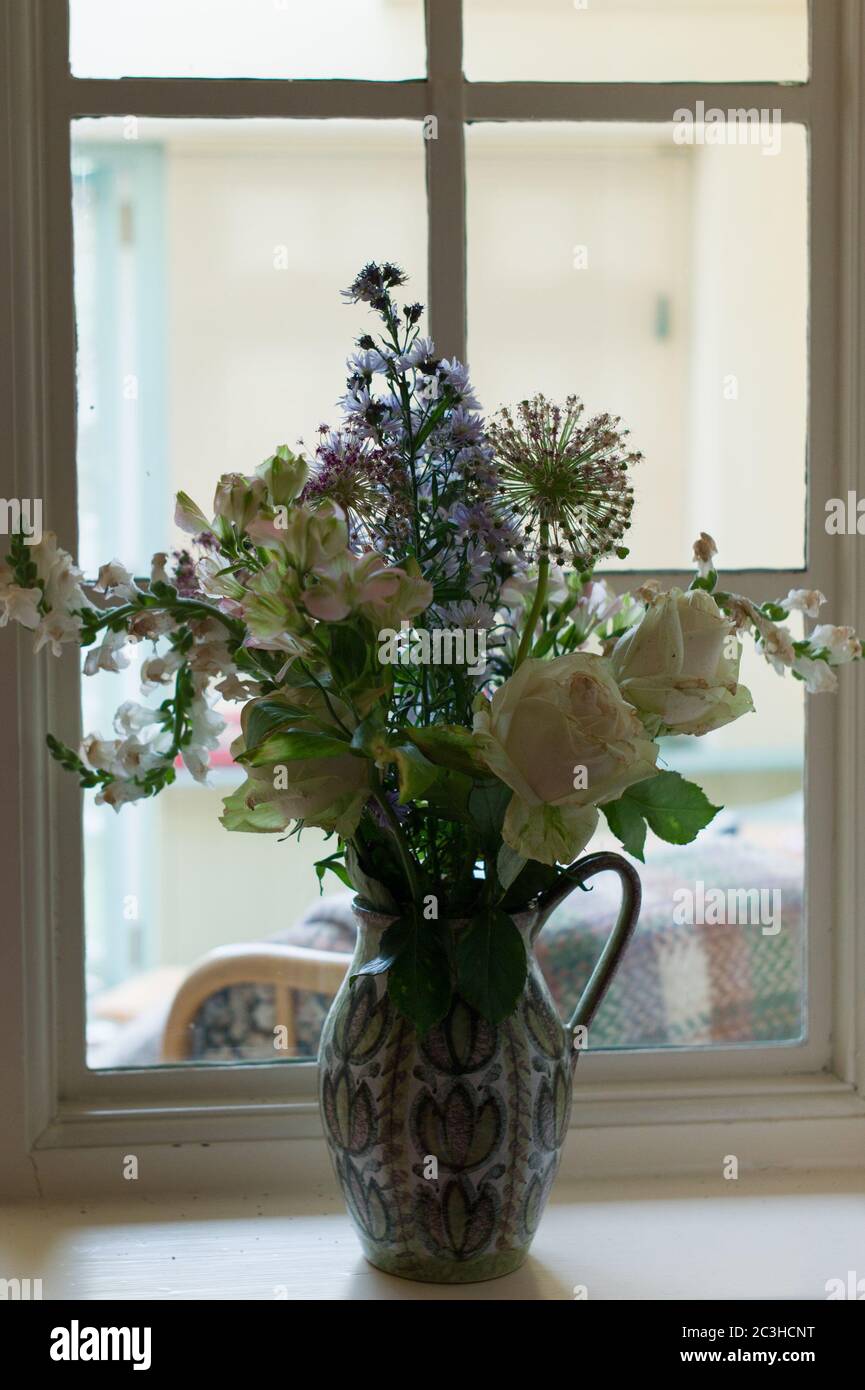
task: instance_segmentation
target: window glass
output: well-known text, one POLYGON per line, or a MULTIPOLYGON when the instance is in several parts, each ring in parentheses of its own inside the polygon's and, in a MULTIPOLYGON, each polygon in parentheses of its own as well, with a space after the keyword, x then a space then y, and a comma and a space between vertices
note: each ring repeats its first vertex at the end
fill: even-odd
MULTIPOLYGON (((140 121, 125 119, 75 122, 73 133, 75 278, 78 343, 80 556, 86 574, 115 557, 147 577, 152 554, 189 540, 173 528, 173 493, 181 487, 208 508, 222 471, 251 471, 281 443, 314 442, 320 422, 336 423, 346 361, 358 329, 339 296, 364 261, 377 254, 403 263, 412 273, 412 297, 425 300, 426 212, 423 141, 419 124, 380 122, 140 121)), ((346 928, 301 923, 307 909, 320 906, 314 861, 330 851, 318 830, 281 844, 277 836, 231 835, 218 824, 222 797, 244 779, 228 753, 241 706, 227 703, 220 712, 230 721, 204 787, 179 768, 176 784, 158 798, 113 811, 85 796, 85 894, 90 1066, 150 1065, 164 1060, 163 1027, 178 983, 193 964, 213 948, 265 941, 340 949, 346 928)), ((314 1055, 326 1001, 307 992, 300 998, 294 1035, 276 1034, 285 1010, 266 988, 257 996, 242 980, 240 992, 217 998, 189 1032, 189 1055, 211 1061, 314 1055)), ((126 672, 83 679, 83 729, 112 737, 112 715, 121 701, 141 699, 135 662, 126 672)), ((328 874, 327 892, 342 887, 328 874)))
POLYGON ((423 76, 425 68, 423 0, 282 0, 70 0, 70 64, 75 77, 117 78, 124 77, 356 78, 381 80, 423 76))
POLYGON ((576 392, 590 410, 620 414, 645 458, 633 474, 637 500, 626 568, 688 568, 693 540, 705 528, 715 536, 724 568, 799 567, 804 563, 807 372, 807 149, 804 128, 785 124, 754 133, 765 142, 740 144, 741 130, 706 125, 675 126, 514 123, 472 125, 467 132, 469 357, 476 389, 488 410, 538 391, 559 399, 576 392))
POLYGON ((465 70, 470 80, 520 80, 592 82, 733 81, 805 81, 809 72, 807 0, 464 0, 465 70))

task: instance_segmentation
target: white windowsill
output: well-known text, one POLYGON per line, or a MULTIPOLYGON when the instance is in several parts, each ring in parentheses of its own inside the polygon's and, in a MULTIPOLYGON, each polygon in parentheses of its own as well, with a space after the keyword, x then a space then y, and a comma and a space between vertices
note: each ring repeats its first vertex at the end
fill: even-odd
POLYGON ((0 1266, 43 1281, 43 1299, 218 1300, 573 1299, 575 1285, 586 1285, 588 1300, 753 1299, 824 1300, 826 1281, 861 1269, 865 1218, 865 1175, 833 1171, 790 1174, 743 1173, 738 1180, 669 1178, 558 1183, 525 1267, 501 1280, 456 1288, 441 1288, 391 1278, 366 1265, 329 1174, 302 1193, 237 1197, 147 1195, 144 1181, 125 1183, 126 1193, 109 1199, 8 1206, 0 1214, 0 1266))

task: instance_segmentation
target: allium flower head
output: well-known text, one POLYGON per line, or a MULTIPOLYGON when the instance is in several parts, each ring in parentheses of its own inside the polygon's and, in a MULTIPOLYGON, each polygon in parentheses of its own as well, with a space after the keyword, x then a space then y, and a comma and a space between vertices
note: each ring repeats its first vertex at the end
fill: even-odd
POLYGON ((338 506, 348 519, 353 532, 359 532, 362 539, 376 541, 382 536, 401 531, 408 515, 409 501, 403 469, 398 456, 351 431, 333 431, 323 435, 316 451, 314 468, 300 499, 302 503, 315 506, 326 499, 338 506))
POLYGON ((620 429, 620 420, 605 413, 583 422, 584 405, 573 395, 560 407, 539 394, 514 408, 500 411, 487 430, 497 458, 499 494, 534 541, 542 558, 546 555, 561 563, 568 558, 580 568, 587 568, 599 558, 616 549, 630 523, 634 492, 628 480, 628 468, 643 456, 627 449, 628 432, 620 429))

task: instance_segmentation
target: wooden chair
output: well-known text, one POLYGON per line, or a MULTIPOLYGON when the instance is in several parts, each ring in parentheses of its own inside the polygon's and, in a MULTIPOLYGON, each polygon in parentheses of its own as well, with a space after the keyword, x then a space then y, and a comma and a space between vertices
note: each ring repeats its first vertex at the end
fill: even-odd
POLYGON ((294 1012, 295 990, 334 996, 340 986, 352 958, 349 953, 313 949, 300 946, 262 943, 224 946, 214 949, 192 968, 177 990, 164 1028, 161 1051, 163 1062, 182 1062, 190 1059, 193 1034, 192 1023, 208 998, 225 989, 241 985, 264 985, 273 987, 274 1005, 274 1026, 285 1028, 283 1056, 292 1056, 297 1042, 294 1012))

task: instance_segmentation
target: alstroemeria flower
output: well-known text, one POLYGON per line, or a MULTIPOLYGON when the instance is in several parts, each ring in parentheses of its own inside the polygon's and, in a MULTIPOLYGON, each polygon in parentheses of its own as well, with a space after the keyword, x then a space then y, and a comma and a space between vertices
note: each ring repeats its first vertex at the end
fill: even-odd
POLYGON ((247 534, 259 544, 285 554, 295 570, 302 574, 327 564, 348 548, 348 530, 344 516, 332 504, 326 503, 314 509, 297 504, 290 509, 284 526, 278 525, 276 519, 259 517, 247 527, 247 534))
POLYGON ((191 535, 198 535, 212 530, 212 526, 202 511, 189 495, 182 491, 178 491, 176 495, 176 501, 174 521, 178 528, 191 535))
POLYGON ((305 457, 293 454, 286 446, 279 446, 274 455, 263 462, 256 471, 256 476, 264 482, 270 502, 273 506, 287 506, 299 496, 307 480, 308 474, 308 467, 305 457))
POLYGON ((420 576, 411 574, 400 568, 389 571, 398 579, 396 587, 388 593, 375 594, 360 605, 360 611, 379 630, 389 628, 398 629, 403 620, 410 620, 426 610, 433 599, 433 586, 420 576))
POLYGON ((228 473, 221 476, 217 483, 214 498, 214 511, 216 516, 234 524, 241 530, 245 530, 248 525, 257 515, 265 500, 266 492, 266 484, 260 477, 250 478, 240 473, 228 473))
POLYGON ((322 621, 337 622, 346 618, 353 612, 365 605, 383 604, 397 592, 401 578, 405 577, 404 571, 389 567, 381 556, 371 551, 359 557, 346 550, 329 562, 316 568, 312 573, 302 596, 305 608, 314 617, 322 621))

